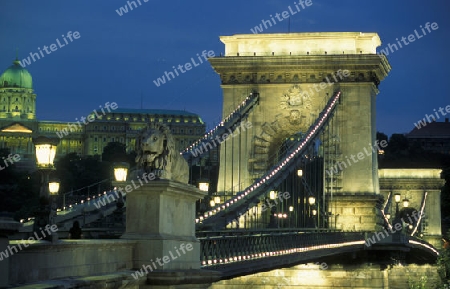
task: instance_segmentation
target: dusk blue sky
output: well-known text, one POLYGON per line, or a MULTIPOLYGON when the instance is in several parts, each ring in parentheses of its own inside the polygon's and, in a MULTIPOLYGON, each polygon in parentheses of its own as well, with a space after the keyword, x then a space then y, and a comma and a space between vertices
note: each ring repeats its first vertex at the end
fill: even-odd
MULTIPOLYGON (((184 64, 204 50, 213 50, 217 56, 225 50, 218 36, 251 33, 250 28, 260 24, 261 20, 294 6, 294 1, 255 0, 208 1, 204 0, 182 1, 140 0, 142 5, 120 17, 115 10, 128 3, 123 0, 36 1, 26 0, 0 0, 0 68, 2 72, 11 65, 18 47, 20 60, 28 56, 30 52, 38 52, 38 48, 54 43, 69 31, 78 31, 81 37, 26 67, 33 76, 34 89, 37 96, 37 117, 41 120, 74 121, 108 102, 117 102, 120 108, 140 108, 142 94, 144 108, 187 110, 199 114, 209 127, 220 120, 222 108, 222 96, 219 77, 207 62, 157 88, 152 81, 179 64, 184 64)), ((414 128, 414 123, 436 109, 450 105, 449 89, 444 89, 450 80, 445 71, 450 64, 445 54, 449 50, 450 2, 444 0, 418 1, 356 1, 346 0, 336 1, 312 0, 313 5, 291 17, 291 32, 378 32, 382 41, 381 49, 403 37, 413 33, 428 22, 436 22, 439 28, 388 56, 392 69, 388 77, 379 85, 380 92, 377 98, 377 130, 387 134, 408 132, 414 128)), ((285 20, 264 31, 268 33, 286 33, 289 23, 285 20)))

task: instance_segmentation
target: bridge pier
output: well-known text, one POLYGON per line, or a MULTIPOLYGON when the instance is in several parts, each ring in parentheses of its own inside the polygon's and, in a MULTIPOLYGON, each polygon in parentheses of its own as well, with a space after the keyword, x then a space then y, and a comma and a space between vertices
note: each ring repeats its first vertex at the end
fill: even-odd
MULTIPOLYGON (((200 270, 200 245, 195 236, 195 201, 204 197, 205 193, 193 186, 167 180, 157 180, 141 186, 136 186, 127 194, 126 231, 121 239, 134 240, 136 244, 133 251, 133 265, 132 269, 137 271, 133 277, 140 280, 140 288, 207 288, 213 281, 218 279, 219 275, 214 272, 200 270)), ((132 183, 126 183, 124 188, 133 188, 132 183)), ((124 186, 124 184, 116 183, 115 186, 124 186)))
POLYGON ((338 193, 333 195, 333 199, 331 199, 331 195, 328 195, 328 203, 329 205, 328 212, 331 212, 328 219, 329 227, 335 229, 346 231, 377 231, 383 229, 383 221, 380 209, 382 204, 383 197, 378 194, 348 193, 338 193))

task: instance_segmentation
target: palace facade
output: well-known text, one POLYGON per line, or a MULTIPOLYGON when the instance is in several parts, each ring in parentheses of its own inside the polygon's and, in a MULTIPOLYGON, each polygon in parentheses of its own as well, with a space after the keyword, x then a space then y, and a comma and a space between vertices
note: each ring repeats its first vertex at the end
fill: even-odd
POLYGON ((163 123, 170 127, 175 139, 177 148, 181 150, 200 138, 205 134, 205 124, 197 114, 179 110, 141 109, 119 109, 107 111, 103 114, 94 114, 95 120, 80 125, 76 122, 71 122, 40 120, 36 119, 36 95, 33 90, 32 77, 28 71, 20 65, 17 58, 11 66, 0 75, 0 148, 9 148, 12 154, 20 154, 22 166, 29 167, 34 161, 34 147, 32 139, 38 136, 43 136, 61 139, 57 148, 57 157, 75 152, 81 156, 94 155, 101 155, 105 146, 110 142, 119 142, 125 144, 128 152, 134 150, 135 138, 140 130, 149 122, 156 122, 163 123), (66 128, 67 135, 60 134, 66 128))

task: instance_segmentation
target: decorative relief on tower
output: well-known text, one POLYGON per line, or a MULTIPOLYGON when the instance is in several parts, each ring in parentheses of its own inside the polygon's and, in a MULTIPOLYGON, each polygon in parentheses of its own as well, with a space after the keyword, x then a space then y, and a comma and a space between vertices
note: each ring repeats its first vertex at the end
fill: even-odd
POLYGON ((312 108, 312 104, 310 95, 308 93, 304 93, 298 85, 294 85, 281 97, 280 108, 287 113, 290 124, 294 125, 302 123, 302 120, 312 108))

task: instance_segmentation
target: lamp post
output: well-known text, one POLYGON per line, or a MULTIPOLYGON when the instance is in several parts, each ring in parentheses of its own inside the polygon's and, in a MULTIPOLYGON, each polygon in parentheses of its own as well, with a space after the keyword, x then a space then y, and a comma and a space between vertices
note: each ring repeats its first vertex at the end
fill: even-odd
POLYGON ((396 210, 395 217, 398 218, 399 212, 399 204, 401 199, 401 195, 397 193, 394 196, 395 201, 396 205, 396 210))
POLYGON ((311 207, 315 204, 315 200, 316 201, 314 196, 309 196, 308 198, 308 202, 310 206, 309 207, 309 216, 311 216, 311 207))
MULTIPOLYGON (((48 188, 50 193, 51 203, 49 220, 49 224, 52 225, 56 225, 55 218, 56 220, 57 212, 57 205, 55 199, 57 197, 59 190, 60 184, 59 180, 52 180, 52 181, 48 183, 48 188)), ((53 242, 59 239, 58 238, 57 232, 53 232, 51 236, 51 241, 53 242)))
POLYGON ((400 231, 396 231, 396 234, 394 234, 394 239, 392 239, 399 243, 402 239, 401 240, 401 235, 403 232, 403 221, 400 217, 399 206, 400 202, 402 201, 403 207, 406 208, 409 206, 409 201, 406 197, 402 200, 404 201, 401 200, 401 196, 399 193, 395 193, 397 194, 394 194, 394 198, 396 205, 396 211, 394 220, 393 220, 392 224, 394 227, 397 223, 401 223, 402 225, 402 230, 400 231))
POLYGON ((316 201, 316 198, 314 196, 310 196, 308 197, 309 209, 309 220, 313 220, 313 218, 311 214, 311 210, 314 205, 316 201))
POLYGON ((49 173, 55 169, 53 163, 56 155, 56 151, 59 140, 54 138, 50 138, 42 136, 39 137, 35 138, 34 137, 33 142, 35 146, 36 162, 37 169, 41 172, 41 180, 40 197, 49 197, 49 193, 47 185, 49 181, 49 173))
POLYGON ((293 215, 294 208, 293 206, 289 206, 289 207, 288 209, 290 213, 289 214, 289 227, 291 227, 291 220, 294 214, 293 215))
POLYGON ((312 216, 314 225, 313 227, 316 228, 317 224, 316 223, 316 219, 317 211, 314 207, 312 211, 313 218, 312 216))
MULTIPOLYGON (((115 183, 112 184, 115 186, 119 186, 120 183, 123 183, 127 181, 128 172, 129 168, 129 164, 126 162, 117 162, 113 164, 113 168, 114 176, 115 183)), ((116 201, 116 208, 113 213, 114 224, 115 223, 124 224, 124 217, 123 219, 124 211, 124 201, 123 196, 121 192, 119 192, 119 197, 116 201)))
MULTIPOLYGON (((40 198, 40 206, 39 210, 35 212, 35 219, 33 227, 34 232, 38 232, 47 225, 54 221, 54 216, 56 213, 56 207, 54 213, 50 207, 50 189, 49 176, 51 172, 55 170, 53 163, 56 155, 56 151, 59 140, 55 138, 51 138, 43 136, 40 136, 32 139, 35 146, 36 166, 41 175, 40 198)), ((52 191, 59 187, 59 182, 57 187, 53 182, 51 186, 52 191)), ((45 239, 52 241, 57 241, 51 236, 46 236, 45 239)))

